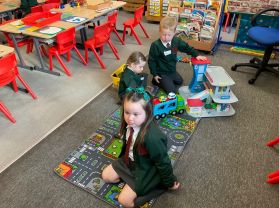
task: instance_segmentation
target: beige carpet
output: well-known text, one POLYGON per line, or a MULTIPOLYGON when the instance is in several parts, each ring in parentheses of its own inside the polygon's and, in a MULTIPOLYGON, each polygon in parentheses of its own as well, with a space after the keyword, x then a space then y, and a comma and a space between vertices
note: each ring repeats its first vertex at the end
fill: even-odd
MULTIPOLYGON (((13 124, 0 113, 0 173, 49 134, 109 86, 112 82, 110 76, 114 70, 118 68, 123 63, 125 63, 128 56, 133 51, 138 50, 147 55, 151 41, 158 37, 158 24, 144 24, 151 37, 147 40, 141 30, 137 30, 144 45, 139 46, 134 38, 128 35, 125 46, 121 45, 114 34, 112 36, 113 41, 118 49, 120 54, 121 60, 117 60, 109 47, 105 48, 104 54, 102 58, 107 67, 107 70, 102 70, 92 53, 90 53, 90 60, 88 66, 84 66, 77 58, 76 54, 72 52, 72 61, 66 64, 72 73, 72 77, 67 76, 62 72, 59 64, 55 62, 56 70, 61 72, 62 76, 55 76, 39 72, 20 69, 21 74, 38 96, 38 100, 33 100, 29 95, 22 92, 14 93, 10 88, 6 87, 0 89, 0 98, 11 111, 17 122, 13 124)), ((23 49, 22 52, 24 59, 28 64, 33 65, 38 63, 35 54, 27 55, 23 49)), ((133 16, 133 14, 121 11, 118 20, 118 28, 122 29, 122 23, 128 18, 133 16)), ((89 30, 88 34, 92 34, 92 29, 89 30)), ((85 52, 81 51, 82 55, 85 52)))

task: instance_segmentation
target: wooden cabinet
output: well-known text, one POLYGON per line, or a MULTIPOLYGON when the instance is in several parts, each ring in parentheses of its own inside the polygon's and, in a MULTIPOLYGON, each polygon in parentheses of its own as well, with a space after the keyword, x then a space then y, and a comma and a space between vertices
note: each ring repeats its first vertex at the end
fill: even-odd
POLYGON ((126 2, 126 3, 123 7, 124 10, 127 11, 134 12, 136 8, 141 7, 139 6, 145 5, 145 0, 122 0, 126 2))

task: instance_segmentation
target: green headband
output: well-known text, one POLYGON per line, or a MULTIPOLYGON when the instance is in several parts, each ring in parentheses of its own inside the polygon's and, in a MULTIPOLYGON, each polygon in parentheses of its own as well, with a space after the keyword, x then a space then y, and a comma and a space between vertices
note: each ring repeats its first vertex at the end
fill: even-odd
POLYGON ((132 92, 138 93, 139 94, 143 94, 143 96, 144 100, 149 101, 150 99, 150 98, 149 94, 145 91, 143 87, 138 88, 134 88, 128 87, 130 88, 127 88, 125 92, 127 93, 132 92))

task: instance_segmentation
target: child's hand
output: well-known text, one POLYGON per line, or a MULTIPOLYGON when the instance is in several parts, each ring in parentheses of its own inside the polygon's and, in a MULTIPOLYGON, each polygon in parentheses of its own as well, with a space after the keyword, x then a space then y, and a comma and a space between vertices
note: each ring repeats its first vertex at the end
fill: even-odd
POLYGON ((161 83, 160 82, 161 77, 159 76, 155 76, 154 78, 157 83, 161 83))
POLYGON ((202 61, 208 60, 207 59, 207 57, 203 56, 197 56, 196 59, 202 61))
POLYGON ((178 181, 175 181, 173 186, 170 188, 168 189, 173 190, 177 190, 179 188, 180 184, 178 181))

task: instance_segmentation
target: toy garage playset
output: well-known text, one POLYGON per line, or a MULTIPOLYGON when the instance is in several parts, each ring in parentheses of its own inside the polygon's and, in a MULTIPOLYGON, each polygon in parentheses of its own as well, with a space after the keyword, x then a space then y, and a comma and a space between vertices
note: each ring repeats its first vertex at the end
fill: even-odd
POLYGON ((203 61, 199 61, 193 57, 192 59, 193 77, 189 85, 190 86, 184 86, 179 89, 179 93, 187 102, 186 106, 186 110, 188 114, 194 117, 206 117, 227 116, 235 115, 235 111, 231 104, 237 102, 238 100, 234 93, 233 93, 230 87, 236 83, 233 80, 225 70, 225 69, 219 66, 207 66, 210 64, 210 60, 203 61))

